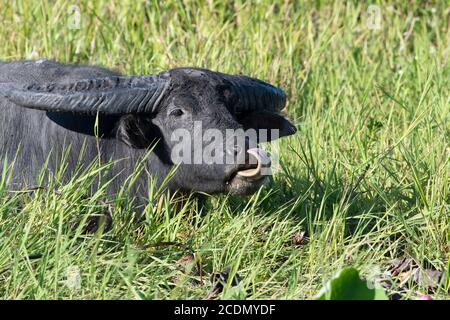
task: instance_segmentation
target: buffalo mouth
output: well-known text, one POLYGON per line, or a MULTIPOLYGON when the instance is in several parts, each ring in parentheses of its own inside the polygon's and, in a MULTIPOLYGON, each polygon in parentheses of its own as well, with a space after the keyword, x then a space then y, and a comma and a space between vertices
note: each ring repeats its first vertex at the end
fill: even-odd
POLYGON ((267 181, 267 177, 271 174, 271 159, 265 151, 259 148, 253 148, 248 150, 247 149, 248 159, 248 163, 238 168, 231 176, 227 183, 230 192, 234 194, 251 194, 255 192, 267 181))

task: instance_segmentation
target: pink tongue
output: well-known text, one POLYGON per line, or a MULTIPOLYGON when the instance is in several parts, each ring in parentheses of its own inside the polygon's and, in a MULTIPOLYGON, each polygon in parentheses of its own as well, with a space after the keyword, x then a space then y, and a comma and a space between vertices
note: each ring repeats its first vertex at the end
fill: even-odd
POLYGON ((238 171, 237 175, 242 176, 240 177, 251 178, 255 179, 262 177, 261 172, 263 168, 270 168, 271 164, 271 160, 267 153, 263 150, 258 148, 252 148, 247 151, 256 161, 257 167, 238 171))

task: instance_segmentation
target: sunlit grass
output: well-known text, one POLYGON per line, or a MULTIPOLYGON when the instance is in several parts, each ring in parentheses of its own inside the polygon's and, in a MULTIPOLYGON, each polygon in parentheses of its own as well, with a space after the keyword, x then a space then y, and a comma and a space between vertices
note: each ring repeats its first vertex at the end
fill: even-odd
MULTIPOLYGON (((8 168, 2 164, 0 179, 0 293, 1 298, 56 299, 62 298, 125 299, 206 298, 211 290, 210 273, 229 267, 243 277, 239 288, 225 288, 221 298, 277 298, 296 299, 311 298, 328 278, 343 266, 353 265, 369 278, 376 270, 383 271, 395 257, 410 256, 420 264, 429 263, 442 270, 446 270, 450 253, 450 89, 450 7, 442 1, 426 6, 420 1, 398 4, 378 3, 382 18, 379 29, 368 28, 366 4, 325 1, 237 1, 233 2, 199 1, 76 1, 80 14, 79 29, 72 29, 75 16, 67 11, 73 3, 69 1, 0 1, 0 60, 47 57, 61 61, 98 64, 130 74, 154 73, 176 66, 198 66, 230 73, 245 73, 282 86, 289 95, 287 110, 299 129, 297 134, 281 142, 281 167, 268 187, 248 199, 223 196, 209 198, 206 207, 192 199, 181 205, 172 203, 169 195, 158 204, 156 190, 149 190, 150 203, 142 222, 134 224, 132 206, 125 192, 116 199, 107 199, 102 190, 87 198, 96 166, 64 185, 57 178, 44 189, 14 193, 7 191, 8 168), (83 235, 82 223, 88 216, 101 213, 111 209, 113 220, 112 228, 107 234, 83 235), (180 272, 177 260, 194 252, 204 272, 198 285, 190 279, 174 280, 180 272), (71 289, 64 285, 66 269, 76 265, 81 273, 80 289, 71 289), (305 242, 294 247, 293 234, 305 231, 305 242)), ((437 298, 450 298, 444 287, 433 294, 437 298)), ((404 297, 412 297, 423 289, 414 285, 404 297)))

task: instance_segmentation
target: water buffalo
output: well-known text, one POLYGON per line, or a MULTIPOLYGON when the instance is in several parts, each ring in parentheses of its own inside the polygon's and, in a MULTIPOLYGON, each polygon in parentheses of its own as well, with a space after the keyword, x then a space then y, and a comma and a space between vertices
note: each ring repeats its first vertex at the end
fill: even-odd
MULTIPOLYGON (((176 68, 154 75, 126 76, 101 67, 60 63, 48 60, 0 62, 0 159, 12 159, 17 153, 11 186, 18 188, 36 185, 38 173, 45 164, 50 172, 57 169, 57 161, 49 154, 60 154, 66 149, 68 167, 65 173, 69 178, 77 166, 90 163, 99 155, 101 161, 116 160, 109 173, 114 179, 108 192, 115 195, 138 163, 145 157, 145 169, 136 181, 133 191, 136 198, 145 199, 148 193, 149 176, 154 177, 159 184, 176 165, 176 171, 166 185, 167 189, 188 192, 251 194, 266 181, 260 170, 270 166, 267 154, 256 146, 250 147, 253 140, 246 137, 243 144, 220 141, 204 141, 199 144, 194 128, 196 123, 200 123, 203 132, 213 129, 226 135, 227 130, 268 129, 278 130, 280 137, 295 133, 296 129, 280 112, 285 106, 286 96, 282 90, 262 81, 242 75, 230 75, 198 68, 176 68), (230 154, 245 161, 194 162, 174 160, 174 148, 179 147, 194 153, 196 148, 222 144, 224 152, 219 157, 230 154), (182 142, 173 140, 173 135, 176 130, 190 136, 182 142), (80 160, 80 149, 85 150, 80 160)), ((265 140, 276 139, 270 136, 265 140)))

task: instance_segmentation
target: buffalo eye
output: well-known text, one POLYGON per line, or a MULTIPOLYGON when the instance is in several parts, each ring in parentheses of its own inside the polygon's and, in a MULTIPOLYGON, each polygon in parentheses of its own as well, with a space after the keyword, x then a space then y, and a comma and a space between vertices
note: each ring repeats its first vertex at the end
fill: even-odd
POLYGON ((175 109, 171 111, 170 111, 169 115, 173 117, 181 117, 184 113, 185 112, 181 109, 177 108, 178 109, 175 109))

